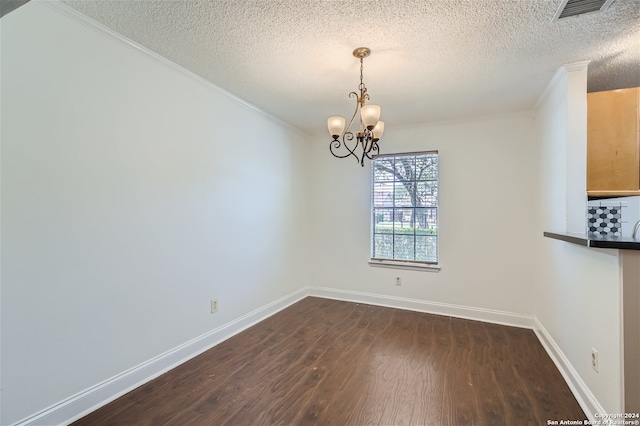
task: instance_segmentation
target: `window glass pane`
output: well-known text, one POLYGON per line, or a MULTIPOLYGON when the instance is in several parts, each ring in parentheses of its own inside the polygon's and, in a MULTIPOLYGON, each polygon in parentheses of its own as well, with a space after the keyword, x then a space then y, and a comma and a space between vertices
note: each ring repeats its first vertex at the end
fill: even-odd
POLYGON ((426 214, 427 226, 430 230, 429 234, 437 234, 438 222, 437 216, 438 212, 437 208, 429 208, 427 209, 426 210, 426 214))
POLYGON ((376 234, 374 237, 374 245, 373 256, 374 258, 391 259, 393 258, 393 235, 376 234))
POLYGON ((437 208, 421 208, 416 210, 416 234, 429 235, 437 235, 437 208))
POLYGON ((437 181, 423 181, 416 183, 417 187, 416 198, 417 203, 417 207, 437 207, 437 181))
POLYGON ((415 168, 415 157, 411 156, 400 156, 395 158, 395 168, 396 180, 400 180, 407 181, 415 180, 415 174, 414 176, 415 168))
POLYGON ((414 260, 414 235, 394 235, 394 259, 403 260, 414 260))
POLYGON ((393 214, 393 209, 379 208, 381 209, 374 209, 374 233, 393 233, 393 220, 392 222, 393 214))
POLYGON ((417 180, 438 180, 438 159, 437 154, 427 154, 429 155, 418 156, 416 159, 416 172, 417 180))
POLYGON ((374 175, 374 182, 393 181, 394 179, 393 171, 394 169, 394 160, 392 156, 387 158, 380 158, 375 160, 373 165, 374 175))
POLYGON ((392 183, 374 183, 374 207, 393 207, 393 197, 394 187, 392 183))
POLYGON ((414 221, 413 215, 414 209, 410 208, 406 208, 402 209, 394 209, 394 215, 395 219, 394 224, 394 232, 397 234, 413 234, 414 232, 413 219, 414 221))
POLYGON ((433 262, 437 261, 437 236, 416 236, 416 259, 414 260, 429 261, 433 262))
POLYGON ((415 234, 428 234, 428 222, 426 209, 422 208, 417 208, 414 213, 415 217, 415 234))
POLYGON ((407 182, 403 183, 394 183, 394 202, 396 207, 402 207, 406 206, 409 207, 413 206, 412 200, 415 195, 415 183, 411 182, 407 182))

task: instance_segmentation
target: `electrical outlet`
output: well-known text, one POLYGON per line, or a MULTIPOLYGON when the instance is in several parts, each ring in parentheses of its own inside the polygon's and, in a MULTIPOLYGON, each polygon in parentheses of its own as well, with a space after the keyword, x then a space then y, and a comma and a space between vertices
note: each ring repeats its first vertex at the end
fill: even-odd
POLYGON ((218 308, 218 303, 217 299, 212 299, 211 302, 211 313, 213 313, 217 312, 218 308))
POLYGON ((396 277, 395 284, 397 286, 401 286, 401 279, 400 277, 396 277))
POLYGON ((597 372, 599 372, 598 357, 598 352, 593 347, 591 350, 591 364, 593 369, 597 372))

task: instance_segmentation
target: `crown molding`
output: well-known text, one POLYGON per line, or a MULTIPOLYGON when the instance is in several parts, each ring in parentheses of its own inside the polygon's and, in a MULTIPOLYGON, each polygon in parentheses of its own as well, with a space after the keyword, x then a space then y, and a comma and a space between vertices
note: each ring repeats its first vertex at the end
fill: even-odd
POLYGON ((280 125, 288 129, 305 138, 310 138, 309 134, 276 117, 245 100, 222 88, 164 57, 131 40, 100 23, 57 0, 33 0, 29 3, 43 5, 56 12, 88 28, 101 35, 153 60, 157 63, 172 69, 210 89, 235 101, 244 107, 263 116, 271 121, 280 125))
POLYGON ((537 112, 552 90, 559 82, 559 81, 569 73, 572 72, 587 70, 588 64, 592 61, 581 61, 563 65, 556 71, 556 72, 545 88, 540 95, 533 108, 533 112, 537 112))
POLYGON ((562 66, 567 72, 573 72, 587 70, 588 66, 591 61, 589 60, 585 60, 587 61, 582 61, 566 64, 562 66))

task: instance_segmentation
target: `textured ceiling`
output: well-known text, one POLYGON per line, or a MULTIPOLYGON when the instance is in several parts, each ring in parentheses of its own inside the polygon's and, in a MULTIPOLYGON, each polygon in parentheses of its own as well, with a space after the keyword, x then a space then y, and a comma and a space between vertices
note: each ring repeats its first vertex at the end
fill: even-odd
POLYGON ((61 0, 66 4, 132 40, 163 56, 303 131, 310 134, 326 131, 326 118, 331 115, 351 116, 354 104, 346 95, 359 84, 359 62, 352 55, 353 49, 362 45, 371 48, 373 54, 364 62, 364 80, 374 103, 380 104, 387 127, 531 109, 546 85, 561 65, 589 59, 589 92, 640 85, 640 0, 615 0, 607 11, 551 22, 561 0, 232 0, 61 0))

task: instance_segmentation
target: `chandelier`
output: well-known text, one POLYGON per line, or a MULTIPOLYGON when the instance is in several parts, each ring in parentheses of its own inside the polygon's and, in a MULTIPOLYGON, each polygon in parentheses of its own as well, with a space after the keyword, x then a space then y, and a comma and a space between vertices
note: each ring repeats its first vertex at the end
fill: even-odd
POLYGON ((329 133, 334 138, 330 143, 330 153, 337 158, 344 158, 352 156, 364 167, 364 158, 374 159, 379 150, 378 142, 384 132, 384 122, 380 121, 380 105, 364 105, 370 98, 363 80, 363 59, 371 54, 370 48, 362 47, 353 50, 353 56, 360 59, 360 83, 358 87, 359 92, 351 92, 348 96, 356 99, 356 108, 349 124, 345 130, 345 118, 339 116, 329 117, 328 122, 329 133), (350 129, 359 113, 359 130, 354 134, 350 129), (363 152, 356 153, 359 147, 363 152))

